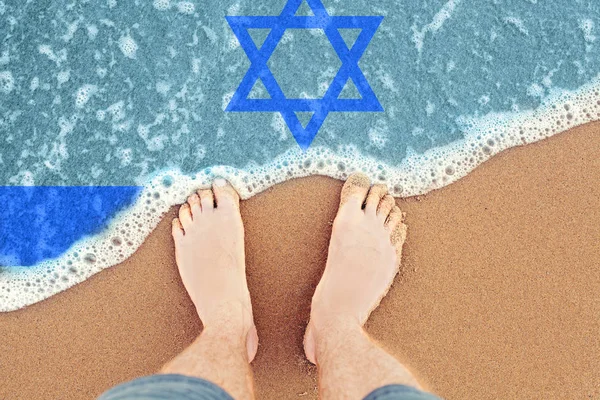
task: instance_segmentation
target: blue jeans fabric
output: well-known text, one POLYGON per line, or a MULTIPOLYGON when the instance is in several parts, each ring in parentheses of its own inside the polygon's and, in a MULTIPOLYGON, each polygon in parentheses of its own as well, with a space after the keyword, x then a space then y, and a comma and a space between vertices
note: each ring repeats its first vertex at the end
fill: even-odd
POLYGON ((364 400, 440 400, 440 398, 430 393, 424 392, 414 388, 402 385, 388 385, 375 390, 376 391, 371 392, 364 400))
MULTIPOLYGON (((154 375, 133 380, 114 387, 100 396, 97 400, 234 400, 227 392, 215 384, 202 379, 174 374, 168 375, 154 375)), ((378 389, 369 394, 364 400, 440 400, 436 396, 402 385, 389 385, 378 389)))

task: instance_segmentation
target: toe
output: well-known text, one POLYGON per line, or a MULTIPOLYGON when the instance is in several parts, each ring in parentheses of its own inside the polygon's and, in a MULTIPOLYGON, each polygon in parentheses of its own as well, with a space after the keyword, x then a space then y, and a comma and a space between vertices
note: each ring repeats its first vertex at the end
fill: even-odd
POLYGON ((345 183, 342 189, 341 193, 340 208, 347 203, 355 204, 359 207, 362 207, 370 187, 370 181, 368 177, 361 173, 355 173, 350 176, 345 183))
POLYGON ((371 187, 368 195, 366 200, 365 211, 368 214, 375 215, 377 211, 379 205, 383 197, 387 194, 388 190, 386 185, 380 184, 376 184, 371 187))
POLYGON ((184 232, 183 227, 179 219, 178 218, 174 218, 172 222, 172 234, 175 239, 179 238, 183 236, 184 236, 184 232))
POLYGON ((191 225, 192 221, 192 218, 190 206, 187 202, 180 207, 179 214, 179 219, 184 229, 187 230, 190 225, 191 225))
POLYGON ((392 243, 401 249, 402 246, 406 239, 407 227, 404 223, 400 222, 395 228, 392 233, 391 238, 392 243))
POLYGON ((226 180, 222 179, 216 179, 213 183, 213 190, 216 202, 217 208, 222 207, 232 207, 239 208, 239 196, 237 192, 226 180))
POLYGON ((193 194, 188 197, 187 203, 189 204, 192 216, 193 217, 201 214, 200 198, 197 194, 193 194))
POLYGON ((403 245, 406 239, 407 231, 407 227, 404 223, 400 222, 393 231, 391 235, 391 241, 394 246, 396 250, 397 258, 397 263, 399 266, 402 258, 402 251, 403 245))
POLYGON ((395 205, 395 201, 394 197, 388 194, 381 199, 381 201, 378 207, 377 214, 378 218, 379 218, 384 222, 386 221, 390 213, 390 212, 395 205))
POLYGON ((212 190, 208 189, 206 189, 198 192, 200 199, 203 213, 204 212, 210 211, 214 209, 214 198, 212 190))
POLYGON ((395 229, 401 222, 403 218, 403 214, 398 206, 393 206, 393 207, 390 212, 385 225, 389 230, 389 231, 393 232, 395 229))

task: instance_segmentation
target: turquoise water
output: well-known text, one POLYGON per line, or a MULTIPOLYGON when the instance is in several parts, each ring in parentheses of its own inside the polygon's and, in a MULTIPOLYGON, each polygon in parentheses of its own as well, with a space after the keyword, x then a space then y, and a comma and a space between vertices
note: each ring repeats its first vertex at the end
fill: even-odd
MULTIPOLYGON (((262 164, 298 145, 275 113, 227 113, 223 111, 250 64, 224 18, 229 15, 278 15, 287 1, 214 1, 208 2, 130 1, 2 1, 0 7, 0 69, 3 75, 0 101, 2 157, 0 183, 6 185, 142 185, 150 173, 177 166, 190 175, 217 164, 243 168, 250 162, 262 164)), ((382 113, 333 113, 328 117, 312 145, 335 149, 342 145, 354 145, 364 154, 393 165, 401 162, 410 147, 418 153, 456 141, 464 136, 457 117, 535 108, 550 88, 574 89, 595 77, 600 69, 600 47, 595 41, 600 3, 592 1, 437 1, 419 2, 324 1, 331 15, 372 15, 385 17, 359 64, 386 112, 382 113)), ((287 97, 322 97, 341 62, 322 31, 289 30, 268 63, 287 97)))
MULTIPOLYGON (((127 251, 102 246, 102 240, 114 240, 113 233, 89 239, 83 246, 94 254, 94 264, 84 263, 81 249, 68 254, 61 250, 36 271, 1 277, 2 288, 12 288, 12 294, 33 276, 43 282, 65 276, 60 271, 76 266, 63 285, 38 283, 37 295, 10 295, 0 296, 0 309, 14 308, 57 292, 128 256, 141 242, 169 206, 184 199, 186 194, 220 174, 231 180, 245 198, 290 177, 321 173, 343 179, 351 170, 362 169, 375 180, 387 183, 396 196, 419 194, 452 183, 501 149, 538 140, 583 122, 600 118, 596 109, 600 51, 596 37, 600 21, 600 1, 489 0, 407 1, 322 0, 329 16, 371 16, 384 17, 357 64, 384 111, 376 112, 330 112, 306 152, 300 147, 280 112, 227 112, 230 101, 252 64, 227 21, 226 16, 278 16, 289 1, 222 1, 116 0, 100 1, 0 0, 0 186, 141 186, 145 190, 133 208, 121 212, 107 232, 121 231, 119 238, 132 244, 127 251), (122 229, 125 219, 140 226, 138 230, 122 229)), ((323 99, 343 64, 323 29, 287 29, 266 64, 287 99, 323 99)), ((270 95, 260 81, 247 97, 266 100, 270 95)), ((349 83, 338 97, 360 100, 361 92, 349 83)), ((350 50, 360 32, 340 32, 350 50)), ((301 5, 297 15, 312 15, 316 0, 301 5)), ((258 49, 269 31, 250 31, 258 49)), ((87 232, 73 236, 72 243, 80 242, 87 232)), ((298 120, 305 125, 311 116, 298 115, 298 120)))

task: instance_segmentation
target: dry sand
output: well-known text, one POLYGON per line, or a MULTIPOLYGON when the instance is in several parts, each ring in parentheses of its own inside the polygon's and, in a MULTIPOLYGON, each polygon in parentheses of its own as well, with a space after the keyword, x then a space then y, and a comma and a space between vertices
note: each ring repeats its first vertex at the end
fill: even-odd
MULTIPOLYGON (((392 353, 407 364, 436 393, 450 399, 600 399, 600 159, 600 124, 590 124, 546 141, 500 154, 455 184, 420 198, 399 201, 409 226, 401 276, 368 323, 367 330, 392 353)), ((28 308, 0 316, 0 399, 90 399, 116 383, 153 372, 192 341, 202 328, 177 275, 169 229, 174 209, 129 261, 98 274, 74 288, 28 308)), ((341 183, 327 178, 315 177, 284 183, 243 203, 242 212, 246 226, 249 282, 261 344, 254 365, 259 399, 310 399, 316 397, 316 371, 303 357, 301 343, 311 296, 324 266, 331 223, 336 211, 341 183)))

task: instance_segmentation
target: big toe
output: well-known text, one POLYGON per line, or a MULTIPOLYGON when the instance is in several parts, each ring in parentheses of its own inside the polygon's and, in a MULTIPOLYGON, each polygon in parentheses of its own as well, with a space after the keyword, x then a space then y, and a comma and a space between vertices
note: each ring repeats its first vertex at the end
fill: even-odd
POLYGON ((371 185, 370 180, 367 176, 361 173, 353 173, 346 181, 341 192, 340 207, 346 204, 351 203, 359 205, 360 208, 365 201, 371 185))
POLYGON ((240 198, 237 192, 226 180, 220 178, 213 181, 213 190, 217 207, 218 208, 239 208, 239 202, 240 198))

